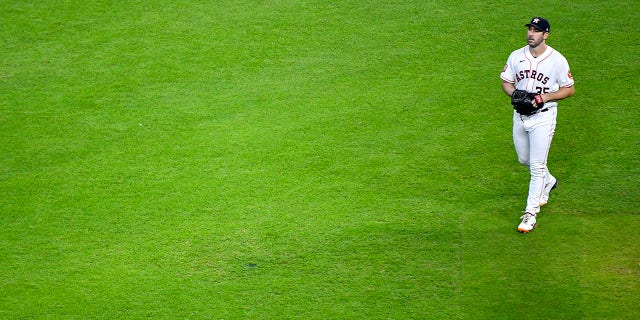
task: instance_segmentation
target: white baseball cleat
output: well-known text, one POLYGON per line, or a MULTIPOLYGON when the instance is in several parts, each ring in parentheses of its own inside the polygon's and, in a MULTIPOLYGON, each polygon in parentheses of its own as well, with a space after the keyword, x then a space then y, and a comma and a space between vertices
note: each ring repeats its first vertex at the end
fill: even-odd
POLYGON ((517 229, 519 232, 523 233, 527 233, 531 231, 536 225, 536 215, 531 213, 526 212, 521 218, 523 219, 521 223, 519 225, 517 229))
POLYGON ((552 190, 556 188, 558 184, 558 180, 552 176, 552 180, 547 184, 545 186, 540 202, 540 206, 543 206, 547 204, 549 199, 549 196, 552 190))

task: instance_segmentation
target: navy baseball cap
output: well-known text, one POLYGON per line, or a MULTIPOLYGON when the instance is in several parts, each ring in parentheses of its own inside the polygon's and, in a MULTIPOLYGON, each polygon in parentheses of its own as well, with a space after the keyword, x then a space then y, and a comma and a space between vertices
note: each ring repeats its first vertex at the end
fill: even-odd
POLYGON ((528 27, 532 26, 538 30, 541 31, 546 32, 550 32, 550 23, 545 18, 541 17, 536 17, 532 18, 530 23, 524 25, 528 27))

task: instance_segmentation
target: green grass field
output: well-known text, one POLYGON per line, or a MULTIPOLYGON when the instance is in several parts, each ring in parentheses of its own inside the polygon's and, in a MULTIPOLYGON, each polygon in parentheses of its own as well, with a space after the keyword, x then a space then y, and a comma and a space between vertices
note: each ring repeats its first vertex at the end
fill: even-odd
POLYGON ((0 319, 640 319, 640 190, 640 26, 640 1, 540 1, 533 3, 493 1, 303 1, 283 0, 261 1, 8 1, 0 2, 0 319), (561 184, 540 214, 538 227, 528 235, 515 232, 525 204, 529 175, 518 163, 511 141, 511 105, 501 90, 499 75, 510 51, 525 45, 525 23, 534 15, 547 16, 553 28, 548 43, 568 57, 576 83, 576 96, 560 103, 558 125, 548 165, 561 184))

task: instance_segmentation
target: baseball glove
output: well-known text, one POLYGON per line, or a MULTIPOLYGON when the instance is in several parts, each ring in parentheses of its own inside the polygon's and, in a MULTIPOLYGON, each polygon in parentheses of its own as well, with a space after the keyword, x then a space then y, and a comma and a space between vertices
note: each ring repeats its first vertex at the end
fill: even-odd
POLYGON ((526 115, 526 116, 534 114, 544 106, 543 100, 540 94, 527 92, 528 91, 516 89, 512 94, 511 99, 511 103, 516 111, 517 112, 522 115, 526 115))

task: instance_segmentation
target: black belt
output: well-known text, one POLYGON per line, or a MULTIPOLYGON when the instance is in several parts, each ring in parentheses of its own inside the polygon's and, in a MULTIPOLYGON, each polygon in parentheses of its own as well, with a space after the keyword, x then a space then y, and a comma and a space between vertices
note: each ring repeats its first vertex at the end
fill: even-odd
POLYGON ((525 114, 520 114, 523 116, 531 116, 539 113, 546 112, 550 110, 550 108, 543 108, 545 109, 538 110, 535 112, 527 115, 525 114))
POLYGON ((534 114, 536 114, 549 111, 550 109, 548 108, 544 108, 546 109, 542 109, 535 112, 534 114))

